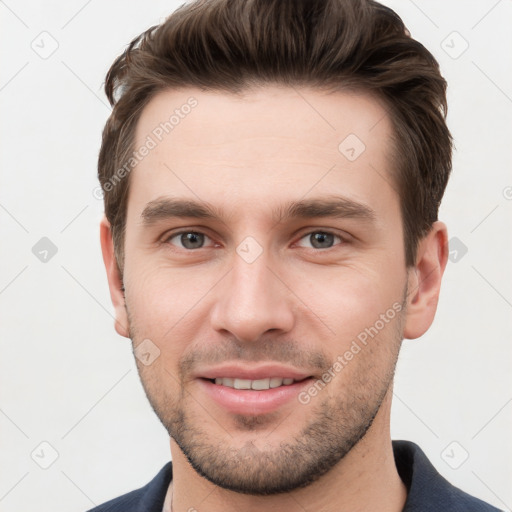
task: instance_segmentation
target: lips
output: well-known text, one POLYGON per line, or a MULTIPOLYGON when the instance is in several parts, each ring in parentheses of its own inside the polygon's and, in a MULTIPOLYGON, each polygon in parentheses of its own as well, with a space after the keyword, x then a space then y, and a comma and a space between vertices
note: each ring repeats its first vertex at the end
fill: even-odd
POLYGON ((255 381, 270 378, 291 379, 295 381, 300 381, 312 375, 311 373, 276 364, 269 364, 257 366, 248 366, 236 364, 225 364, 217 367, 201 369, 197 371, 195 377, 211 380, 218 378, 228 378, 255 381))
POLYGON ((280 365, 274 364, 250 367, 245 365, 235 364, 226 364, 218 367, 199 370, 195 376, 202 392, 228 413, 257 415, 273 412, 297 399, 298 395, 303 388, 311 383, 313 378, 311 373, 280 365))

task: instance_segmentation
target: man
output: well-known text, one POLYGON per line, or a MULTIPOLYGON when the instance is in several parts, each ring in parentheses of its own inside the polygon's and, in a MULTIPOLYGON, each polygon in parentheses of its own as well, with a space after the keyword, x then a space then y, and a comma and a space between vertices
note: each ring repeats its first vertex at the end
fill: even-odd
POLYGON ((147 486, 98 507, 96 511, 353 511, 484 511, 497 510, 444 481, 415 443, 391 440, 389 427, 393 377, 402 339, 420 337, 433 322, 447 255, 447 229, 436 217, 451 168, 451 137, 446 125, 446 84, 432 55, 409 34, 397 14, 376 2, 356 0, 210 0, 185 4, 160 25, 145 32, 115 62, 107 75, 106 92, 114 108, 105 128, 99 160, 99 178, 104 191, 106 216, 101 225, 101 243, 119 334, 132 340, 140 377, 150 403, 170 435, 172 459, 147 486))

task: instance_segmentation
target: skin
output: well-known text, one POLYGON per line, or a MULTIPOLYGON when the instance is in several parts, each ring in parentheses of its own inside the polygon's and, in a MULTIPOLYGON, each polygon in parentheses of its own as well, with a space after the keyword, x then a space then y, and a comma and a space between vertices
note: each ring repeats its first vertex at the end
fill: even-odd
POLYGON ((187 89, 161 92, 147 104, 138 123, 135 146, 140 147, 155 128, 193 95, 199 104, 131 171, 122 282, 114 255, 110 226, 105 219, 101 225, 101 243, 119 335, 131 338, 135 347, 148 338, 161 352, 148 367, 137 360, 140 376, 151 404, 169 432, 174 474, 164 509, 174 511, 305 510, 402 511, 407 491, 395 468, 389 429, 393 373, 403 338, 419 338, 433 322, 447 256, 447 228, 438 221, 418 246, 416 266, 406 268, 400 206, 390 165, 392 125, 382 104, 370 95, 341 92, 329 94, 317 90, 264 86, 240 95, 187 89), (229 360, 246 366, 275 361, 319 379, 356 338, 393 307, 400 309, 307 405, 294 399, 266 414, 234 414, 210 400, 196 377, 203 369, 229 360), (372 217, 280 219, 273 213, 290 200, 342 197, 372 209, 372 217), (183 198, 211 205, 224 212, 220 219, 160 217, 148 224, 142 214, 151 202, 167 197, 183 198), (364 142, 367 149, 351 162, 337 148, 351 132, 364 142), (262 253, 250 264, 235 250, 248 235, 256 241, 262 253), (186 248, 177 232, 188 230, 205 234, 196 248, 186 248), (311 234, 330 232, 320 249, 311 234))

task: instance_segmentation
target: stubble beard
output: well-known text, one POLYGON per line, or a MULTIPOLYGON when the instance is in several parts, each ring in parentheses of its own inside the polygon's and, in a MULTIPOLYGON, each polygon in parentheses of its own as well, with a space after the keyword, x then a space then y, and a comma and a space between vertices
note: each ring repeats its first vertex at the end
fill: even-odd
MULTIPOLYGON (((354 359, 329 385, 336 385, 336 379, 343 379, 343 373, 350 369, 350 377, 335 396, 323 390, 306 406, 312 408, 307 424, 295 435, 287 440, 262 449, 256 445, 265 445, 265 437, 279 426, 279 421, 291 421, 286 417, 276 421, 276 413, 256 416, 235 415, 232 420, 237 427, 228 434, 228 424, 223 428, 209 416, 186 389, 181 378, 178 397, 170 391, 167 383, 175 387, 175 377, 162 371, 157 375, 137 362, 142 383, 151 406, 166 429, 197 473, 219 487, 240 493, 260 496, 281 494, 310 485, 331 470, 353 449, 369 430, 392 384, 399 350, 402 341, 404 309, 397 317, 389 339, 373 339, 354 359), (382 348, 378 349, 369 345, 384 343, 388 365, 384 372, 377 372, 372 362, 382 354, 382 348), (231 434, 236 437, 236 432, 242 432, 246 438, 249 431, 255 435, 240 447, 230 446, 231 434), (219 436, 212 435, 209 423, 219 432, 219 436), (199 411, 199 417, 195 417, 194 410, 199 411)), ((135 347, 140 341, 130 319, 130 334, 135 347)), ((297 401, 297 407, 306 407, 297 401)))

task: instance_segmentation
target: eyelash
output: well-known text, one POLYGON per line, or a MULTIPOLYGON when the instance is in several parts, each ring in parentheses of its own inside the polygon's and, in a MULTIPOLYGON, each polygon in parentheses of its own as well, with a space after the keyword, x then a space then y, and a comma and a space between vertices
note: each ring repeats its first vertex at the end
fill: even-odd
MULTIPOLYGON (((312 234, 319 233, 332 236, 339 239, 341 242, 330 247, 322 249, 318 249, 313 247, 309 247, 308 249, 312 249, 316 252, 326 252, 329 250, 334 248, 339 245, 345 244, 347 240, 339 234, 329 230, 320 230, 316 229, 308 232, 302 235, 299 239, 299 241, 312 234)), ((203 235, 211 240, 211 238, 205 233, 201 231, 195 230, 183 230, 178 232, 172 233, 167 236, 163 239, 163 243, 172 245, 174 244, 170 244, 170 240, 183 234, 189 234, 191 233, 203 235)), ((186 252, 194 252, 208 247, 201 247, 196 249, 177 248, 186 252)))

